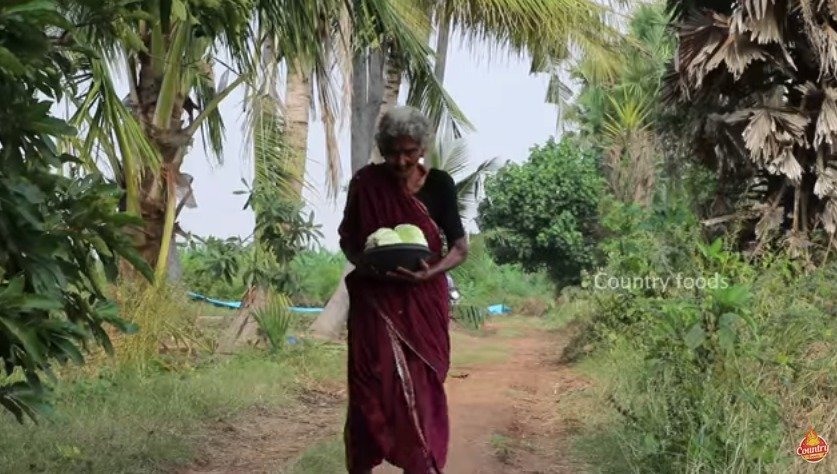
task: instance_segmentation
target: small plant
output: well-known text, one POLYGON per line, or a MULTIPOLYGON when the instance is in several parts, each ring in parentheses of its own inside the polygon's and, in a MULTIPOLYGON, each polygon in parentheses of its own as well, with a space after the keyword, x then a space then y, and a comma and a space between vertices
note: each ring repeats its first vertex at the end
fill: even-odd
POLYGON ((171 358, 166 355, 193 355, 202 350, 208 350, 210 342, 201 333, 197 325, 197 311, 189 305, 187 298, 179 287, 166 285, 151 285, 145 282, 124 278, 115 287, 115 300, 119 305, 122 318, 138 328, 137 333, 125 336, 113 335, 116 355, 115 362, 121 367, 134 369, 144 372, 155 367, 168 366, 172 363, 180 364, 188 361, 180 357, 171 358))
POLYGON ((494 455, 501 463, 508 464, 511 460, 513 452, 513 440, 507 436, 500 434, 493 434, 489 441, 494 455))
POLYGON ((288 309, 291 305, 289 299, 283 295, 272 295, 263 307, 253 310, 253 317, 257 321, 261 335, 267 342, 269 350, 273 353, 277 352, 283 348, 292 322, 292 315, 288 309))
POLYGON ((481 308, 474 306, 457 306, 455 310, 455 319, 468 328, 474 330, 480 330, 484 325, 486 318, 486 312, 481 308))

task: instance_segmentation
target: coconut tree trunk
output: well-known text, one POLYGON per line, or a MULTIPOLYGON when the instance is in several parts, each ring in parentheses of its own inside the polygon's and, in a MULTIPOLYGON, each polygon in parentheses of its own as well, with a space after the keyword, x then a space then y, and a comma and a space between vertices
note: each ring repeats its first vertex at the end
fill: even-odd
POLYGON ((290 70, 287 80, 286 99, 286 138, 292 154, 292 160, 288 163, 293 179, 294 198, 301 200, 304 183, 308 141, 310 112, 313 99, 313 92, 310 71, 305 70, 302 65, 297 65, 290 70))
POLYGON ((403 76, 403 68, 396 58, 391 55, 386 62, 384 73, 384 89, 382 105, 376 119, 376 126, 380 121, 381 117, 390 110, 397 104, 403 76))
POLYGON ((268 294, 266 288, 257 285, 250 288, 242 299, 241 309, 239 309, 234 320, 219 336, 218 345, 216 349, 217 353, 228 355, 233 354, 243 346, 255 346, 260 341, 259 326, 253 315, 253 308, 263 308, 267 302, 268 294))
POLYGON ((145 170, 140 185, 139 201, 140 213, 143 220, 143 228, 137 238, 138 249, 146 261, 156 269, 158 281, 166 277, 170 250, 173 245, 177 198, 176 185, 186 148, 190 137, 183 129, 183 106, 185 98, 182 88, 182 55, 188 31, 185 27, 178 27, 171 34, 168 40, 155 28, 148 47, 154 54, 140 53, 136 98, 138 105, 136 111, 150 141, 159 153, 162 161, 161 170, 145 170))
POLYGON ((443 84, 444 80, 448 50, 449 50, 451 27, 451 13, 448 7, 449 3, 446 1, 443 7, 446 10, 440 15, 440 19, 438 27, 438 35, 436 51, 436 59, 434 67, 434 73, 440 84, 443 84))
POLYGON ((367 53, 361 52, 356 55, 353 62, 353 72, 351 114, 351 162, 353 174, 368 163, 374 147, 374 140, 375 128, 384 99, 384 81, 385 51, 377 49, 367 53))
MULTIPOLYGON (((387 58, 384 69, 383 92, 382 103, 374 122, 376 127, 385 113, 386 113, 398 104, 398 99, 403 77, 403 68, 399 63, 397 58, 391 55, 387 58)), ((384 161, 377 147, 373 142, 370 159, 371 163, 381 163, 384 161)))
MULTIPOLYGON (((368 53, 359 53, 355 56, 353 64, 353 73, 351 112, 351 161, 353 174, 369 162, 374 148, 374 137, 375 129, 385 97, 384 65, 386 56, 383 50, 378 49, 368 53)), ((340 336, 348 318, 349 297, 344 278, 354 269, 348 262, 338 287, 329 300, 320 316, 315 320, 310 329, 315 336, 328 339, 336 339, 340 336)))

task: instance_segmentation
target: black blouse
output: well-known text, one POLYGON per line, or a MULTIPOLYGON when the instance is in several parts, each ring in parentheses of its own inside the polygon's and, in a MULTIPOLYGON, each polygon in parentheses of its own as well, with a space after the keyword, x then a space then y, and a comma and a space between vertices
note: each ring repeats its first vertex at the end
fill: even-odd
POLYGON ((437 169, 430 169, 423 186, 416 196, 427 208, 430 215, 444 235, 449 247, 458 239, 466 236, 459 211, 456 188, 453 179, 447 172, 437 169))

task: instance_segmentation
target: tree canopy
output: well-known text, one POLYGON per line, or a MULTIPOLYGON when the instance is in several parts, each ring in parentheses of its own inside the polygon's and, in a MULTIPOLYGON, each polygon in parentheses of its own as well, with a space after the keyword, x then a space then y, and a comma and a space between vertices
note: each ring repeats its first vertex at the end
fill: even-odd
POLYGON ((541 146, 534 147, 528 161, 522 164, 508 164, 486 180, 485 199, 480 203, 478 222, 481 229, 486 235, 487 246, 498 263, 519 263, 529 270, 545 268, 558 284, 570 284, 579 282, 581 270, 594 263, 593 253, 598 204, 603 188, 598 161, 592 153, 583 151, 573 138, 566 138, 559 142, 552 140, 541 146))
POLYGON ((71 32, 72 28, 66 18, 59 14, 51 2, 20 1, 0 8, 0 115, 0 368, 6 377, 0 377, 0 405, 11 411, 20 421, 44 408, 46 389, 42 382, 43 374, 51 375, 52 364, 84 361, 83 352, 91 338, 109 350, 112 346, 103 325, 109 323, 124 331, 131 328, 118 317, 116 308, 105 295, 107 279, 115 277, 120 256, 130 261, 147 277, 151 277, 150 268, 142 261, 125 235, 125 226, 136 223, 135 218, 118 212, 119 188, 95 172, 76 177, 73 171, 79 166, 80 158, 59 152, 56 139, 75 135, 75 130, 66 123, 50 114, 51 106, 63 97, 68 75, 73 73, 73 64, 66 59, 67 53, 86 54, 71 42, 48 36, 48 32, 71 32))

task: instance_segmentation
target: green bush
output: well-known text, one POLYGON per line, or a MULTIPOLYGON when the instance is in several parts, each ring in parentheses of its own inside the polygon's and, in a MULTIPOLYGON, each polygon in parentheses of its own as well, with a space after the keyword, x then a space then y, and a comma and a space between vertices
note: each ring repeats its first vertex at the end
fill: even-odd
POLYGON ((267 342, 269 351, 275 353, 282 349, 285 345, 286 339, 291 327, 293 316, 288 309, 290 305, 288 298, 283 295, 274 294, 269 296, 268 300, 264 306, 253 310, 253 316, 258 324, 261 335, 267 342))
MULTIPOLYGON (((53 375, 54 366, 70 362, 84 363, 83 352, 94 344, 110 350, 111 346, 105 327, 108 323, 126 331, 130 327, 117 316, 117 308, 105 297, 106 282, 115 278, 120 259, 132 262, 148 279, 151 271, 134 249, 126 234, 127 227, 139 223, 138 218, 118 213, 120 192, 117 186, 97 173, 85 173, 80 163, 94 157, 61 154, 55 141, 76 135, 76 130, 50 114, 51 108, 68 93, 68 78, 75 72, 65 55, 75 48, 70 22, 55 10, 54 2, 19 1, 0 5, 0 136, 0 408, 11 411, 20 422, 26 416, 34 418, 48 400, 42 377, 53 375), (55 39, 56 35, 68 38, 61 47, 55 39)), ((81 60, 86 52, 73 51, 76 57, 81 60)), ((104 12, 96 21, 107 20, 104 12)))
POLYGON ((294 303, 298 305, 317 306, 324 306, 339 284, 346 262, 345 257, 340 253, 334 253, 324 250, 310 251, 300 253, 291 263, 290 273, 293 280, 289 292, 294 303))
POLYGON ((485 182, 485 199, 480 203, 478 222, 487 239, 488 248, 498 263, 518 263, 528 271, 545 269, 553 280, 560 285, 577 283, 580 279, 580 271, 594 264, 595 236, 597 225, 597 207, 602 193, 603 181, 598 168, 598 161, 593 154, 583 151, 573 139, 565 138, 560 143, 550 139, 545 145, 533 148, 528 161, 523 164, 507 164, 485 182))
POLYGON ((615 207, 604 220, 607 227, 625 232, 602 244, 610 261, 601 271, 611 276, 722 276, 717 287, 688 288, 671 283, 668 287, 631 287, 614 289, 597 287, 594 274, 585 277, 585 290, 575 294, 574 306, 592 306, 583 334, 574 346, 593 344, 595 360, 608 369, 605 399, 621 414, 620 447, 633 470, 641 472, 787 472, 797 460, 792 451, 811 423, 828 439, 837 436, 837 415, 833 410, 837 388, 835 337, 837 318, 833 281, 837 274, 837 267, 830 266, 805 275, 800 264, 784 256, 774 256, 750 263, 719 239, 710 244, 700 243, 694 218, 685 218, 687 225, 674 229, 672 214, 640 215, 635 209, 615 207))
POLYGON ((497 265, 487 251, 484 236, 475 234, 469 239, 470 251, 466 261, 451 272, 454 281, 462 296, 462 304, 483 307, 495 304, 506 304, 519 312, 534 301, 551 307, 555 291, 554 286, 543 272, 528 273, 523 271, 521 265, 511 264, 497 265))
POLYGON ((187 289, 213 298, 235 300, 242 297, 246 289, 241 268, 247 249, 238 239, 233 238, 224 240, 209 236, 201 242, 193 241, 181 249, 182 283, 187 289))

